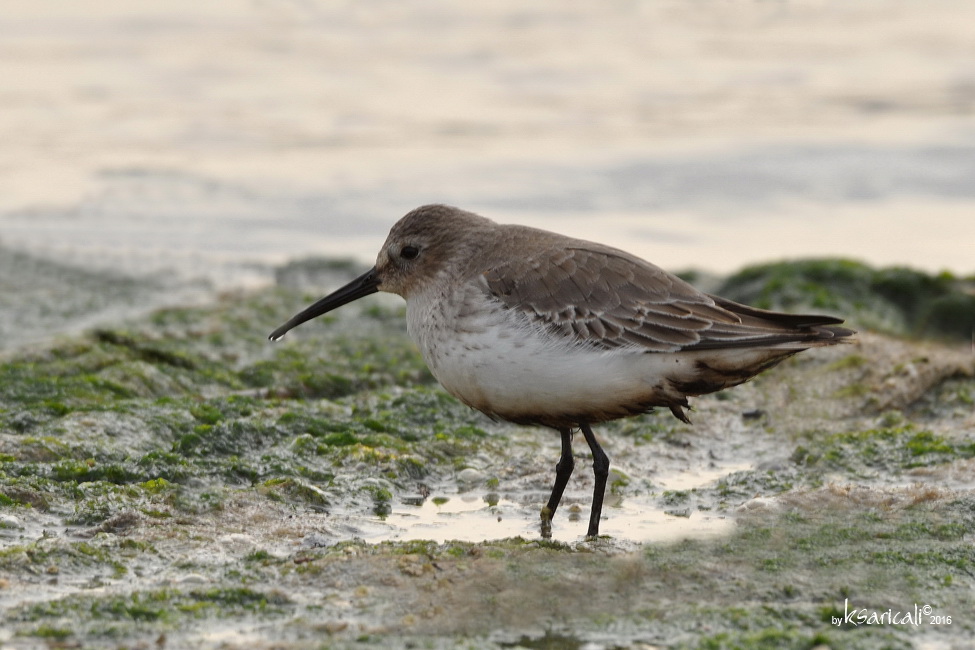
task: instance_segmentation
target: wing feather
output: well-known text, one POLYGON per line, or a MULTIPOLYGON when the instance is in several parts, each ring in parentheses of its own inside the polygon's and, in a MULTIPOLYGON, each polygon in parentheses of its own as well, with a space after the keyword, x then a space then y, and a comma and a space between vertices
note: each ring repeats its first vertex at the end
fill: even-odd
POLYGON ((482 288, 507 308, 517 311, 550 333, 577 344, 607 350, 625 348, 651 352, 672 352, 680 350, 772 345, 850 335, 850 330, 829 326, 843 321, 831 317, 785 314, 756 309, 701 292, 679 278, 650 263, 618 250, 571 239, 571 244, 540 250, 525 258, 512 258, 481 274, 482 288))

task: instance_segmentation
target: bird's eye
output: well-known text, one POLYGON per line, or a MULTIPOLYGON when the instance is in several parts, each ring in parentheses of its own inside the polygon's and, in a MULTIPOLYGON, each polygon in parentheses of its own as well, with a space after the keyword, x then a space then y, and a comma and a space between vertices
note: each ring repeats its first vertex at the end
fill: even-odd
POLYGON ((413 260, 418 256, 419 252, 419 248, 411 245, 407 245, 402 248, 400 252, 400 257, 407 260, 413 260))

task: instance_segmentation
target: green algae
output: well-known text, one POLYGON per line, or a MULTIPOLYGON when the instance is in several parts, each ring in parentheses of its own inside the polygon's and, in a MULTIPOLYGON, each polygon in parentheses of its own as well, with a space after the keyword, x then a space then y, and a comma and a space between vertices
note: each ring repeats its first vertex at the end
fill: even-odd
POLYGON ((842 469, 855 475, 861 475, 866 472, 880 470, 893 475, 905 469, 942 464, 975 456, 975 442, 969 439, 953 441, 927 430, 920 430, 914 425, 910 423, 902 426, 884 427, 860 431, 851 431, 832 434, 816 440, 815 450, 803 445, 796 448, 791 459, 808 467, 816 465, 831 469, 842 469))
MULTIPOLYGON (((973 532, 971 523, 929 526, 923 517, 935 511, 923 508, 880 515, 855 511, 828 515, 814 511, 748 520, 730 539, 649 546, 636 557, 617 557, 592 547, 518 538, 481 543, 412 541, 371 544, 348 542, 301 553, 298 562, 281 560, 262 552, 249 553, 241 559, 259 572, 253 578, 272 585, 295 579, 331 582, 344 573, 356 577, 349 591, 365 610, 377 601, 372 589, 390 583, 388 571, 451 603, 457 589, 478 594, 480 612, 461 623, 448 612, 425 608, 422 600, 411 609, 441 635, 462 629, 462 637, 489 635, 498 622, 519 618, 511 609, 518 606, 528 619, 546 612, 569 612, 592 621, 579 631, 579 639, 609 628, 621 639, 669 640, 677 647, 747 647, 764 639, 800 648, 803 641, 826 639, 849 648, 911 647, 916 629, 903 626, 857 630, 832 624, 832 617, 841 616, 845 602, 879 610, 929 602, 957 616, 970 604, 972 557, 964 538, 973 532), (912 547, 897 553, 890 552, 891 539, 907 540, 912 547), (507 603, 507 599, 531 584, 523 599, 507 603), (606 594, 605 598, 585 598, 585 592, 606 594)), ((89 638, 131 638, 184 628, 205 617, 233 618, 248 615, 289 620, 300 628, 332 609, 327 600, 316 609, 306 609, 287 598, 280 587, 223 586, 204 588, 167 588, 118 596, 76 596, 16 610, 9 620, 24 634, 39 636, 66 617, 74 621, 74 633, 89 638)), ((398 629, 397 637, 422 645, 427 634, 411 629, 409 607, 402 610, 406 627, 398 629)), ((553 623, 557 630, 581 625, 564 619, 553 623)), ((553 632, 518 640, 573 635, 553 632)), ((373 643, 383 643, 384 633, 372 634, 373 643)))
MULTIPOLYGON (((832 482, 909 482, 915 470, 936 470, 975 456, 975 436, 959 414, 972 403, 971 380, 955 379, 936 385, 914 411, 785 430, 776 418, 737 418, 746 423, 717 454, 746 455, 752 442, 777 439, 778 457, 769 466, 731 472, 700 488, 664 490, 616 455, 611 494, 622 501, 642 496, 682 518, 701 510, 736 517, 739 526, 723 538, 649 544, 635 553, 621 553, 613 540, 577 543, 519 537, 488 542, 355 541, 360 529, 341 521, 389 522, 407 497, 445 506, 455 498, 457 472, 478 468, 491 505, 549 488, 550 463, 515 428, 494 425, 438 389, 405 332, 401 308, 375 302, 309 325, 279 344, 268 344, 265 333, 315 295, 279 288, 225 299, 211 307, 162 310, 140 321, 88 333, 4 358, 0 366, 0 509, 12 518, 0 557, 0 568, 20 585, 54 581, 34 604, 5 601, 2 623, 22 637, 105 647, 151 643, 162 634, 198 640, 205 629, 260 619, 284 647, 318 647, 299 638, 327 633, 336 646, 383 647, 393 635, 420 646, 451 647, 460 640, 481 647, 614 638, 682 647, 909 647, 932 628, 833 626, 846 598, 871 609, 927 602, 953 614, 970 610, 975 564, 966 543, 974 533, 975 510, 967 494, 911 498, 905 507, 883 500, 835 504, 832 482), (738 512, 757 497, 781 500, 785 509, 738 512), (947 429, 933 401, 954 408, 947 429), (72 584, 100 588, 100 594, 83 594, 72 584)), ((716 444, 664 412, 601 426, 599 433, 629 449, 664 459, 716 444)), ((875 361, 855 351, 821 364, 818 377, 831 376, 835 393, 857 395, 857 374, 875 361)), ((736 392, 707 403, 695 419, 743 404, 736 392)), ((755 382, 756 390, 780 389, 784 378, 809 365, 785 364, 774 380, 755 382)), ((961 615, 943 633, 966 639, 972 624, 961 615)), ((849 268, 850 287, 860 271, 849 268)))
POLYGON ((86 638, 93 642, 121 639, 152 629, 155 634, 177 630, 188 621, 203 620, 217 613, 223 616, 247 614, 265 617, 285 612, 291 605, 290 598, 278 591, 262 591, 244 587, 213 587, 182 590, 171 588, 134 592, 121 596, 105 596, 99 597, 71 596, 58 600, 26 606, 15 613, 14 620, 34 625, 33 629, 26 625, 24 635, 65 639, 73 637, 86 638), (70 630, 44 621, 53 620, 58 621, 68 619, 74 622, 70 630))
POLYGON ((783 309, 788 311, 815 310, 844 316, 860 326, 901 335, 966 341, 970 339, 975 323, 975 278, 959 278, 947 272, 933 275, 905 267, 874 268, 862 263, 845 259, 820 259, 816 260, 797 260, 751 266, 729 277, 715 293, 728 298, 766 309, 783 309))
MULTIPOLYGON (((457 428, 457 415, 464 423, 477 421, 468 410, 428 387, 432 380, 400 325, 385 337, 327 334, 289 346, 271 346, 254 329, 240 300, 229 299, 215 309, 165 309, 133 327, 97 330, 85 336, 0 363, 0 425, 18 437, 15 450, 3 458, 4 489, 32 490, 34 502, 64 501, 75 485, 86 484, 87 497, 75 501, 66 523, 92 526, 129 507, 160 517, 167 515, 147 498, 165 491, 181 495, 165 504, 178 509, 192 503, 200 485, 257 486, 283 477, 312 482, 291 492, 310 502, 323 500, 313 490, 330 489, 335 465, 362 461, 376 468, 371 476, 408 482, 428 473, 438 463, 453 467, 481 444, 486 434, 467 423, 457 428), (107 421, 111 414, 136 418, 144 428, 119 449, 106 448, 91 437, 93 418, 103 417, 108 435, 120 435, 123 429, 107 421), (326 387, 316 369, 328 366, 324 359, 344 359, 338 378, 326 387), (218 330, 223 341, 242 340, 245 350, 230 355, 212 344, 218 330), (91 413, 78 438, 66 434, 65 421, 91 413), (268 383, 274 388, 261 396, 239 392, 268 383), (405 383, 414 387, 391 394, 373 392, 405 383), (310 400, 344 400, 326 405, 310 400), (232 329, 246 326, 246 335, 232 329), (410 418, 398 417, 409 408, 410 418)), ((258 312, 283 297, 279 290, 250 299, 258 312)), ((384 328, 396 313, 372 307, 370 319, 384 328)), ((393 498, 377 491, 377 505, 393 498)))

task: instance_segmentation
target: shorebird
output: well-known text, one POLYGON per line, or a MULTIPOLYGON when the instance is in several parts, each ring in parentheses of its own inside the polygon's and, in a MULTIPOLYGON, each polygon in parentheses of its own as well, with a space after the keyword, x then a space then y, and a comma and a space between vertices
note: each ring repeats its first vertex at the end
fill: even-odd
POLYGON ((587 537, 597 537, 610 461, 592 431, 591 425, 651 411, 655 407, 665 407, 687 424, 688 397, 711 393, 739 384, 804 349, 847 341, 855 332, 837 325, 844 321, 830 316, 786 314, 758 309, 702 292, 674 275, 623 250, 524 226, 499 224, 470 212, 444 205, 426 205, 409 212, 393 226, 371 270, 306 308, 269 335, 275 341, 298 325, 376 291, 392 292, 406 299, 408 331, 434 376, 452 396, 493 419, 552 428, 561 434, 561 453, 550 498, 541 511, 543 537, 551 535, 551 523, 575 464, 571 446, 573 430, 580 429, 593 455, 594 488, 587 537))

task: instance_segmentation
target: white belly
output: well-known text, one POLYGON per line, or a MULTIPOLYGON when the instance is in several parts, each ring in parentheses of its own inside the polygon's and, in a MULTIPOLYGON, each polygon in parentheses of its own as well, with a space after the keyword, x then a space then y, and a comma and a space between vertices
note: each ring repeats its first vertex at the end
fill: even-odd
POLYGON ((663 380, 691 363, 683 356, 622 350, 600 351, 580 346, 532 327, 523 319, 488 300, 473 302, 468 294, 468 301, 459 309, 457 299, 439 303, 416 300, 408 303, 408 328, 435 377, 455 397, 490 416, 520 422, 551 424, 566 419, 581 420, 576 414, 586 414, 590 422, 630 415, 634 404, 656 401, 657 406, 682 398, 663 380))

